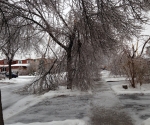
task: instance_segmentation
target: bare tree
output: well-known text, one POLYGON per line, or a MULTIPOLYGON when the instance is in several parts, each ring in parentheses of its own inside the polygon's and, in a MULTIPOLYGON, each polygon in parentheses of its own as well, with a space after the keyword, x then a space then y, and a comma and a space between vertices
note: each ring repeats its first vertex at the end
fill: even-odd
MULTIPOLYGON (((126 75, 126 76, 129 80, 130 83, 133 88, 135 88, 137 84, 143 85, 142 84, 147 80, 147 76, 149 76, 149 65, 147 60, 143 58, 143 52, 145 47, 148 42, 149 42, 150 38, 146 39, 148 40, 145 40, 144 44, 143 44, 141 52, 138 47, 138 46, 132 46, 132 48, 126 47, 125 46, 123 50, 120 54, 119 52, 119 56, 117 56, 116 60, 114 60, 116 67, 112 66, 113 67, 112 70, 114 74, 114 71, 118 73, 119 72, 121 74, 126 75)), ((138 45, 138 43, 136 44, 138 45)))
POLYGON ((9 78, 10 80, 12 76, 11 74, 12 70, 11 72, 11 67, 13 59, 18 50, 24 47, 24 43, 25 45, 23 38, 21 38, 23 33, 21 29, 22 27, 18 24, 21 22, 17 23, 17 20, 13 19, 15 20, 6 20, 8 21, 7 23, 9 27, 9 34, 4 34, 2 31, 0 35, 1 41, 0 39, 1 43, 0 44, 2 53, 6 56, 8 62, 9 68, 9 78), (12 23, 16 23, 15 25, 12 23))
POLYGON ((9 69, 9 78, 10 80, 12 75, 11 74, 11 67, 13 59, 15 55, 19 48, 19 44, 18 43, 19 41, 18 40, 16 41, 17 36, 19 35, 15 29, 13 32, 11 30, 12 35, 10 36, 8 36, 6 35, 5 38, 3 38, 1 43, 6 45, 2 45, 3 47, 1 49, 3 53, 6 57, 8 61, 9 69), (8 40, 3 40, 6 39, 8 40), (7 36, 7 39, 6 37, 7 36))
MULTIPOLYGON (((38 42, 40 38, 41 40, 41 35, 37 35, 38 34, 36 30, 33 30, 30 23, 26 22, 26 20, 25 19, 21 17, 17 17, 18 10, 16 13, 15 8, 11 7, 13 6, 8 6, 7 4, 1 5, 3 4, 0 4, 1 12, 2 17, 3 17, 0 22, 0 26, 2 30, 1 29, 0 36, 1 40, 0 41, 0 49, 4 55, 5 55, 8 62, 9 68, 9 78, 10 80, 12 76, 11 73, 12 73, 11 69, 11 65, 15 55, 18 53, 26 53, 26 50, 31 50, 29 49, 33 48, 34 42, 36 41, 36 45, 38 42), (31 43, 32 40, 32 45, 31 43), (35 36, 36 33, 36 37, 35 36)), ((37 45, 36 46, 34 46, 34 48, 38 49, 39 46, 37 45)), ((8 2, 7 0, 6 2, 8 2)))
MULTIPOLYGON (((143 15, 145 10, 146 11, 149 9, 147 5, 148 1, 144 1, 126 0, 128 1, 120 0, 115 1, 113 0, 108 1, 106 0, 98 0, 94 1, 88 0, 71 0, 67 1, 49 0, 24 0, 15 2, 13 0, 11 3, 3 1, 0 3, 10 7, 14 7, 16 12, 18 10, 18 16, 24 18, 29 24, 33 24, 32 27, 37 29, 37 31, 46 32, 50 39, 60 46, 63 50, 63 57, 60 59, 66 63, 67 79, 67 88, 70 89, 74 86, 78 87, 82 89, 88 89, 91 85, 92 76, 96 70, 96 59, 99 58, 99 54, 108 53, 115 49, 125 40, 130 39, 139 33, 141 26, 140 24, 147 21, 143 15), (66 7, 69 11, 65 14, 66 7)), ((49 69, 44 75, 51 74, 52 69, 58 67, 52 65, 49 69)))

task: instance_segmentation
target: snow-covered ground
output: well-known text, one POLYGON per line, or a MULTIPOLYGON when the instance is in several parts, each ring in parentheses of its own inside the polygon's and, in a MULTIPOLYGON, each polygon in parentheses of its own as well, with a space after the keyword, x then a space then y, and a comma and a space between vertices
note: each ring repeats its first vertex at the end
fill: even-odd
MULTIPOLYGON (((31 107, 47 99, 49 100, 56 97, 71 96, 89 95, 93 94, 91 92, 87 93, 88 92, 81 92, 76 90, 72 91, 71 90, 67 90, 66 87, 62 86, 56 91, 51 91, 45 94, 41 95, 20 95, 13 92, 15 91, 21 87, 32 82, 35 77, 36 76, 19 76, 18 78, 14 78, 10 80, 8 79, 7 78, 0 81, 0 88, 2 92, 2 96, 3 112, 4 121, 7 123, 8 120, 12 118, 10 117, 14 117, 20 113, 25 111, 31 107)), ((68 119, 64 120, 55 121, 47 122, 37 122, 23 123, 17 122, 6 124, 7 125, 46 125, 87 125, 86 121, 82 119, 68 119)), ((23 116, 26 117, 28 116, 23 116)))
MULTIPOLYGON (((43 123, 45 122, 42 123, 38 122, 30 123, 26 124, 22 123, 8 124, 11 125, 87 125, 87 123, 86 122, 82 120, 77 119, 75 120, 71 120, 57 121, 47 122, 43 123)), ((6 125, 8 125, 7 123, 6 125)))
POLYGON ((150 83, 148 84, 143 84, 142 86, 138 85, 140 84, 136 85, 136 88, 132 88, 130 85, 128 80, 127 79, 127 78, 119 76, 115 76, 110 74, 110 71, 102 71, 103 77, 103 79, 107 82, 118 82, 118 84, 115 84, 111 87, 114 92, 118 95, 134 94, 149 95, 150 93, 150 83), (127 85, 128 89, 125 89, 121 86, 126 85, 127 85))
MULTIPOLYGON (((142 86, 138 85, 137 84, 136 88, 132 88, 129 84, 129 82, 125 77, 115 76, 111 75, 109 71, 102 71, 103 77, 103 78, 106 82, 110 82, 107 84, 110 84, 113 91, 118 95, 121 100, 122 98, 121 102, 127 107, 129 106, 129 110, 133 110, 133 112, 141 117, 146 117, 150 116, 150 114, 148 113, 150 109, 149 108, 147 105, 149 105, 150 101, 149 102, 150 88, 150 84, 143 84, 142 86), (123 85, 127 85, 128 87, 128 89, 125 89, 121 86, 123 85)), ((150 118, 148 118, 142 122, 142 125, 150 125, 150 118)), ((137 123, 138 125, 138 122, 137 123)))
POLYGON ((150 118, 149 118, 143 122, 142 125, 150 125, 150 118))
POLYGON ((104 71, 101 71, 102 76, 103 80, 105 80, 107 82, 122 81, 127 80, 127 78, 125 77, 121 77, 119 74, 118 76, 114 75, 111 74, 110 71, 102 70, 104 71))
MULTIPOLYGON (((135 104, 137 103, 142 106, 144 103, 146 106, 148 101, 145 102, 145 100, 150 97, 142 97, 150 93, 150 88, 149 83, 141 87, 138 87, 135 89, 130 88, 126 90, 122 88, 122 84, 128 84, 126 78, 118 76, 112 76, 109 71, 102 71, 102 76, 104 81, 101 89, 100 87, 96 93, 89 92, 89 93, 85 92, 81 92, 76 90, 72 91, 68 90, 63 86, 56 91, 51 91, 42 95, 21 95, 13 92, 15 91, 24 85, 31 83, 35 76, 20 76, 16 78, 10 80, 8 79, 0 80, 0 88, 2 92, 2 98, 3 110, 4 120, 6 125, 90 125, 88 115, 91 104, 91 99, 94 107, 96 106, 108 108, 115 106, 119 103, 119 99, 120 99, 122 103, 126 105, 131 103, 135 104), (136 94, 142 95, 139 100, 135 100, 129 99, 127 95, 131 95, 136 94), (119 98, 118 100, 113 92, 113 91, 117 94, 119 98), (142 103, 140 99, 144 99, 145 99, 142 103), (121 98, 126 98, 122 101, 121 98), (112 90, 108 87, 111 86, 112 90)), ((142 123, 142 125, 150 125, 150 119, 146 118, 142 123)), ((142 110, 141 114, 144 115, 145 111, 142 110)), ((101 83, 97 82, 98 87, 101 83)), ((141 125, 141 122, 137 125, 141 125)), ((95 125, 100 125, 99 124, 93 124, 95 125)), ((148 109, 146 113, 149 111, 148 109)), ((131 109, 132 111, 132 106, 131 109)))
POLYGON ((132 88, 129 84, 124 84, 128 86, 128 89, 125 89, 121 86, 123 85, 116 85, 112 86, 112 90, 114 90, 117 95, 118 95, 125 94, 123 95, 128 94, 137 94, 146 95, 150 95, 150 84, 144 84, 141 86, 137 85, 136 88, 132 88))

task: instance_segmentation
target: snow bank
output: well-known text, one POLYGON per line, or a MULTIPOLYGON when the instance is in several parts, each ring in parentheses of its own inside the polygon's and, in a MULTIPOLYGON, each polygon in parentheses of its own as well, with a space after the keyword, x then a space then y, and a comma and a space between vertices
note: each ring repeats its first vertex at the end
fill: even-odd
POLYGON ((75 96, 88 94, 92 94, 92 91, 84 92, 82 92, 78 90, 70 90, 68 89, 64 86, 59 86, 59 89, 56 91, 49 91, 49 92, 44 94, 44 95, 41 96, 45 98, 47 98, 45 97, 51 98, 63 95, 70 96, 75 96))
POLYGON ((37 76, 18 76, 17 79, 33 79, 37 76))
POLYGON ((117 95, 130 94, 134 94, 149 95, 150 93, 150 84, 144 84, 141 86, 137 85, 139 86, 136 86, 136 88, 133 88, 128 85, 127 84, 128 88, 129 89, 125 89, 122 87, 122 83, 121 85, 115 85, 111 87, 117 95))
POLYGON ((26 66, 27 67, 31 65, 29 64, 13 64, 10 66, 26 66))
POLYGON ((112 75, 110 71, 104 70, 102 72, 101 70, 102 79, 106 81, 106 82, 111 81, 115 81, 113 82, 119 81, 123 81, 127 80, 127 78, 119 75, 112 75))
POLYGON ((30 83, 34 80, 35 77, 31 76, 32 77, 28 76, 20 76, 22 77, 13 78, 9 80, 8 78, 7 78, 0 80, 0 87, 1 89, 6 88, 12 88, 10 87, 14 88, 18 86, 19 88, 19 86, 23 86, 30 83), (8 84, 9 83, 11 84, 8 84))
POLYGON ((150 125, 150 118, 149 118, 143 122, 142 125, 150 125))
POLYGON ((102 73, 101 74, 103 78, 107 78, 110 74, 110 71, 104 70, 100 72, 102 73))
POLYGON ((85 121, 77 119, 73 120, 69 120, 61 121, 56 121, 41 123, 38 122, 34 123, 30 123, 26 124, 22 123, 8 124, 5 125, 87 125, 85 121))
POLYGON ((34 79, 36 77, 34 76, 18 76, 20 77, 9 79, 7 78, 0 80, 0 84, 2 81, 2 83, 6 82, 4 83, 28 83, 34 79))
POLYGON ((112 81, 113 82, 117 81, 115 82, 120 81, 124 81, 128 79, 124 77, 112 77, 110 78, 106 78, 105 81, 107 82, 111 81, 110 82, 112 81))

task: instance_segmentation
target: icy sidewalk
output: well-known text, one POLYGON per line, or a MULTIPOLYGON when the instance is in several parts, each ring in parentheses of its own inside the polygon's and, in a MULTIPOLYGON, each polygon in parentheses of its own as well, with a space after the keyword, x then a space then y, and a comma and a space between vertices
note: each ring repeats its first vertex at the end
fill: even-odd
POLYGON ((100 82, 97 86, 95 92, 92 103, 91 116, 91 125, 134 125, 132 120, 128 113, 124 110, 122 105, 118 98, 116 96, 110 88, 106 83, 107 82, 100 82))
POLYGON ((96 83, 95 90, 93 95, 91 106, 92 104, 91 111, 91 125, 134 125, 132 119, 129 115, 123 108, 124 108, 122 104, 118 98, 115 94, 111 89, 110 87, 105 80, 109 78, 110 76, 109 77, 110 72, 108 71, 102 71, 102 80, 96 83))

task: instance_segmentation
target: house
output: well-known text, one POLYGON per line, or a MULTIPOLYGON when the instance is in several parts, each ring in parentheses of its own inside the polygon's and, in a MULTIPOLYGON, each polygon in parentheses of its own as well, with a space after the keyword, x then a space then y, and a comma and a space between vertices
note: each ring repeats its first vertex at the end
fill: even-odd
MULTIPOLYGON (((19 72, 20 75, 26 75, 30 73, 28 72, 36 72, 38 69, 42 59, 46 65, 44 65, 45 69, 47 68, 47 65, 50 65, 48 64, 53 62, 53 59, 40 58, 34 59, 28 58, 26 59, 14 59, 12 62, 12 66, 11 64, 12 70, 12 71, 19 72), (31 70, 33 71, 28 71, 31 70)), ((7 59, 4 59, 0 60, 0 72, 6 71, 7 73, 9 69, 9 68, 7 59)))
MULTIPOLYGON (((17 60, 16 59, 12 61, 12 66, 11 64, 12 70, 13 71, 19 71, 17 72, 21 71, 25 71, 27 68, 28 67, 30 66, 29 60, 31 60, 31 59, 17 60)), ((0 61, 0 72, 6 71, 6 73, 9 69, 8 66, 9 68, 7 59, 3 59, 1 60, 0 61)))

